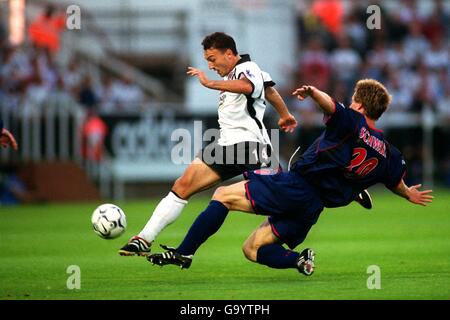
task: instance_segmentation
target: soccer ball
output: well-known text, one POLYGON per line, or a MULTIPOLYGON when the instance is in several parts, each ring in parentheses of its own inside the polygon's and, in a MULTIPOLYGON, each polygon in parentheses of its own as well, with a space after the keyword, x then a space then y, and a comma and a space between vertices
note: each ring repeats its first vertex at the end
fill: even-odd
POLYGON ((94 230, 96 234, 105 239, 113 239, 118 237, 123 234, 127 226, 126 217, 124 212, 121 208, 116 205, 112 204, 102 204, 94 210, 91 219, 92 225, 94 230))

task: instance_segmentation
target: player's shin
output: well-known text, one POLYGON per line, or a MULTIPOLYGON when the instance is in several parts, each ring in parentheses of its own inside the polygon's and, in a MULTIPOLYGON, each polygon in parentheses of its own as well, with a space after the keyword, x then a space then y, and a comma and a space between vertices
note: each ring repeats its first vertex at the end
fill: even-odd
POLYGON ((176 250, 179 254, 187 256, 188 255, 193 255, 200 246, 202 244, 212 235, 219 230, 225 219, 229 211, 227 207, 219 201, 213 199, 208 206, 196 219, 189 230, 183 241, 176 250))
POLYGON ((258 249, 257 254, 257 262, 264 265, 268 266, 272 268, 284 269, 289 268, 297 268, 297 261, 299 257, 299 253, 289 250, 285 249, 282 245, 278 244, 269 244, 263 246, 258 249))
POLYGON ((155 240, 155 239, 162 230, 170 224, 174 222, 180 215, 184 207, 187 203, 187 201, 176 196, 174 193, 170 192, 166 197, 162 199, 155 209, 151 217, 145 226, 143 230, 139 233, 139 237, 143 238, 150 243, 155 240))

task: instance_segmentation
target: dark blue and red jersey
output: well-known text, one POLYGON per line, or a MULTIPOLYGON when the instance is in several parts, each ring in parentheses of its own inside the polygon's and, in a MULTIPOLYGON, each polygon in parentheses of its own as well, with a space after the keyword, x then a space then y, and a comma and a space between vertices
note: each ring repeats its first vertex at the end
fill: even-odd
POLYGON ((346 205, 352 201, 359 192, 377 183, 383 183, 389 189, 395 188, 400 182, 406 172, 406 164, 400 152, 386 141, 381 130, 369 126, 364 116, 356 111, 346 107, 339 103, 335 103, 335 110, 333 114, 324 117, 326 129, 292 166, 291 171, 299 173, 315 186, 319 192, 325 207, 334 207, 346 205))

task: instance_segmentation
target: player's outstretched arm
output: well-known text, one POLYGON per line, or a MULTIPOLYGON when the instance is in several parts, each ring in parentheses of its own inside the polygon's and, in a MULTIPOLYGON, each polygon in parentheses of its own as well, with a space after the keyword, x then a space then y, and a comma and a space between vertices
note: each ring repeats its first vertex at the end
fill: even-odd
POLYGON ((313 86, 304 85, 295 90, 292 94, 296 96, 301 101, 308 97, 308 96, 312 98, 324 113, 329 115, 334 113, 335 105, 332 99, 329 95, 322 91, 321 91, 313 86))
POLYGON ((3 128, 1 129, 0 139, 0 143, 3 147, 7 148, 6 147, 10 146, 15 150, 19 149, 18 148, 18 145, 14 137, 7 129, 3 128))
POLYGON ((197 76, 201 84, 206 87, 212 89, 222 91, 245 94, 248 95, 253 93, 253 87, 250 81, 244 77, 245 78, 234 80, 209 80, 206 76, 203 71, 192 67, 188 67, 187 74, 191 76, 197 76))
POLYGON ((403 178, 399 185, 395 188, 391 190, 396 194, 402 197, 415 204, 426 206, 427 204, 432 202, 434 197, 431 194, 433 190, 424 190, 422 191, 418 189, 422 186, 421 184, 415 185, 409 187, 404 183, 403 178))
POLYGON ((293 132, 297 126, 297 122, 295 118, 289 111, 283 99, 276 89, 272 87, 267 87, 265 91, 265 96, 267 100, 276 110, 280 117, 278 124, 281 129, 285 132, 293 132))

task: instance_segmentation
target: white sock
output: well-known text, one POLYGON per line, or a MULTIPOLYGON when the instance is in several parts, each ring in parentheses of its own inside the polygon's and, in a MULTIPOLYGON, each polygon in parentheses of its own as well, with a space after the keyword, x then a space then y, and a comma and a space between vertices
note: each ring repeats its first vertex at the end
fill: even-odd
POLYGON ((152 215, 142 231, 137 235, 150 243, 155 240, 155 239, 162 230, 177 219, 181 213, 184 207, 188 202, 178 197, 173 193, 169 191, 169 194, 159 202, 152 215))

